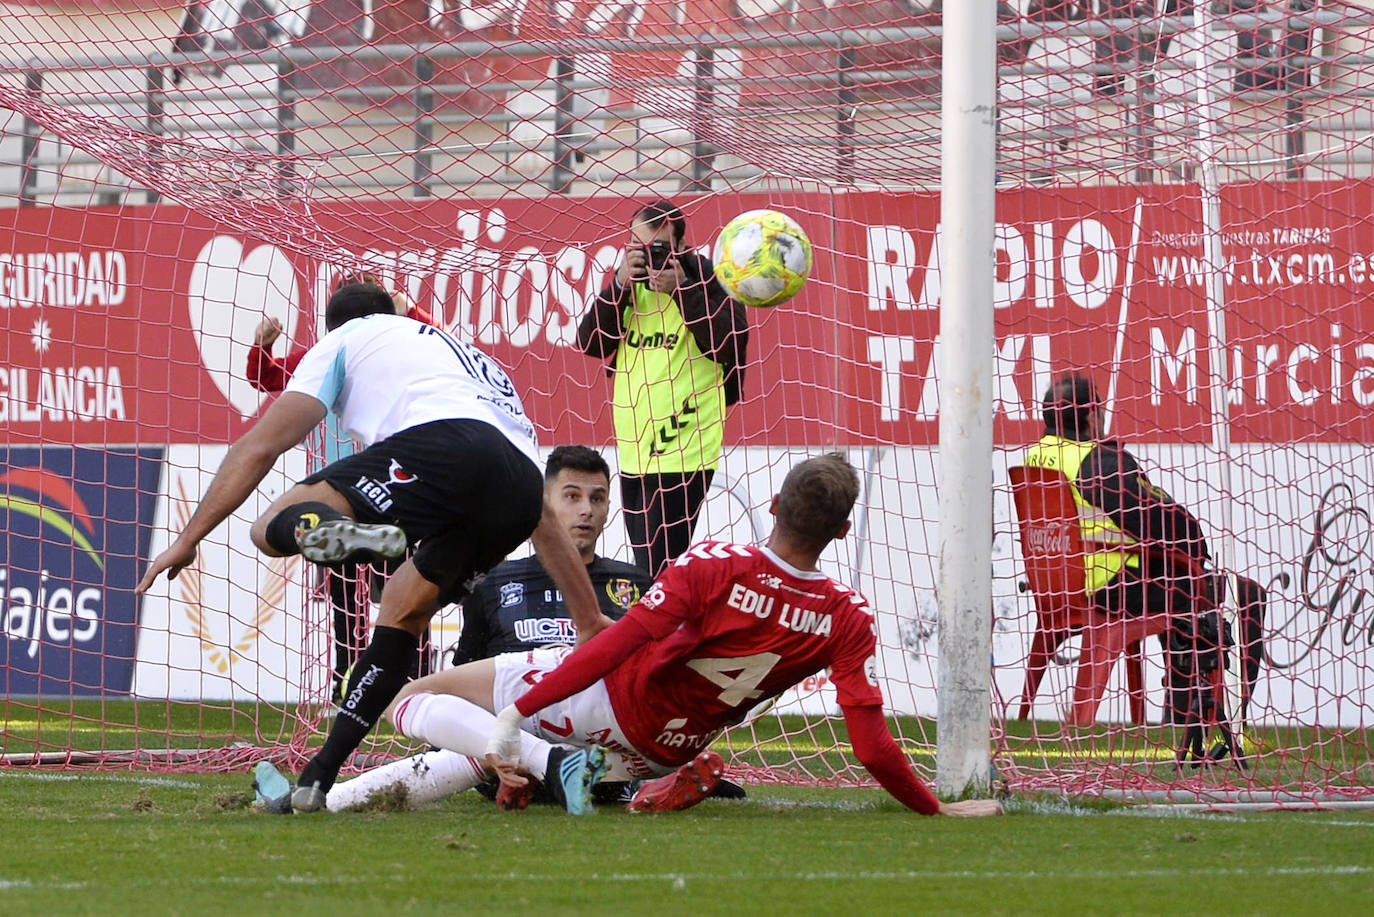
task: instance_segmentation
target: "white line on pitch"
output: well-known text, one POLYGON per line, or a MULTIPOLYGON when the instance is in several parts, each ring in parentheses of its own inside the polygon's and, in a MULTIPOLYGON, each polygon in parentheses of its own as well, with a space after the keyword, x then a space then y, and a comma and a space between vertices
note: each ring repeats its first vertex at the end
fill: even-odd
MULTIPOLYGON (((1023 871, 1001 870, 899 871, 828 871, 781 874, 775 872, 714 874, 668 873, 634 873, 582 874, 516 873, 473 874, 461 876, 466 881, 523 883, 578 880, 624 883, 659 882, 673 883, 734 881, 757 882, 762 879, 795 882, 869 881, 1012 880, 1061 880, 1201 879, 1370 875, 1374 867, 1354 864, 1303 867, 1092 870, 1064 870, 1042 869, 1023 871)), ((178 876, 178 885, 291 886, 377 885, 412 882, 410 876, 381 874, 322 876, 306 875, 282 876, 178 876)), ((161 880, 108 883, 50 883, 20 879, 0 880, 0 891, 15 889, 32 890, 116 887, 162 886, 161 880)))
POLYGON ((130 775, 47 773, 0 770, 0 778, 27 780, 39 782, 95 782, 128 783, 140 785, 158 786, 182 789, 200 789, 205 788, 200 784, 163 777, 130 775))

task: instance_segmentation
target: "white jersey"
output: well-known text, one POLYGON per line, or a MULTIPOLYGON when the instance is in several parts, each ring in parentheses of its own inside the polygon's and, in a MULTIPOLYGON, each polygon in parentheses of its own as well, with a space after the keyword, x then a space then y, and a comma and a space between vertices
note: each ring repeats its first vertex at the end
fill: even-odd
POLYGON ((535 431, 507 374, 487 354, 439 329, 403 316, 376 314, 348 321, 325 336, 304 355, 284 390, 313 396, 338 415, 342 427, 363 448, 405 429, 441 419, 470 419, 485 422, 502 432, 517 448, 539 466, 535 431))

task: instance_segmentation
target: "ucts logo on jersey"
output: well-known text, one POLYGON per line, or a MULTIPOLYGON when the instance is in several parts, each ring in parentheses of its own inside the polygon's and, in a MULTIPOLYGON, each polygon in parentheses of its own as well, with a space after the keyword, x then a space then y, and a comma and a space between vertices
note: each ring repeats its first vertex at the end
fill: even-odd
POLYGON ((126 694, 131 690, 136 645, 137 599, 132 591, 147 557, 162 461, 161 450, 101 450, 61 447, 0 449, 0 610, 0 689, 7 694, 126 694))

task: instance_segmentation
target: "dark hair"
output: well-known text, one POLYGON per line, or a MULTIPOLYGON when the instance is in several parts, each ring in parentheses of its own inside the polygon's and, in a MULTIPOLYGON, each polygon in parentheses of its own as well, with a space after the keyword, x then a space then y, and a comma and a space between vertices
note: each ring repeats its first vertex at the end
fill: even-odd
POLYGON ((793 467, 784 479, 779 495, 776 512, 777 523, 791 535, 818 551, 836 537, 849 516, 858 497, 860 487, 858 473, 840 452, 832 452, 806 460, 793 467))
POLYGON ((374 314, 395 314, 394 302, 389 294, 379 286, 369 283, 349 283, 338 288, 329 299, 325 314, 326 329, 331 332, 352 319, 374 314))
POLYGON ((551 481, 564 469, 600 474, 604 476, 609 484, 611 475, 609 466, 600 453, 588 447, 580 445, 561 445, 552 450, 546 462, 544 475, 546 483, 551 481))
POLYGON ((1089 435, 1089 426, 1091 418, 1101 404, 1093 380, 1085 374, 1071 373, 1060 377, 1047 389, 1042 402, 1042 413, 1046 433, 1076 440, 1085 440, 1089 435))
POLYGON ((670 201, 661 199, 651 202, 641 207, 634 215, 632 222, 645 222, 656 230, 666 222, 671 225, 670 235, 675 248, 681 245, 685 235, 685 219, 680 209, 670 201))

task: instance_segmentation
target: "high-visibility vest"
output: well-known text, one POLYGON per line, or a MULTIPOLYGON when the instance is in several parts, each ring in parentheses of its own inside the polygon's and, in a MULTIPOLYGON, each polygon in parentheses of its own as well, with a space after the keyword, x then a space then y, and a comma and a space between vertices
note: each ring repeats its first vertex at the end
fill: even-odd
MULTIPOLYGON (((1024 465, 1057 469, 1068 479, 1078 512, 1081 534, 1086 547, 1116 544, 1132 544, 1136 541, 1125 532, 1102 510, 1084 499, 1076 483, 1077 475, 1082 464, 1097 444, 1047 434, 1026 453, 1024 465)), ((1139 559, 1136 554, 1108 547, 1085 554, 1085 590, 1089 595, 1101 589, 1125 566, 1139 567, 1139 559)))
POLYGON ((621 473, 633 474, 686 473, 716 468, 722 451, 725 408, 723 368, 700 350, 673 297, 635 282, 630 301, 624 309, 624 331, 614 360, 613 417, 621 473))

